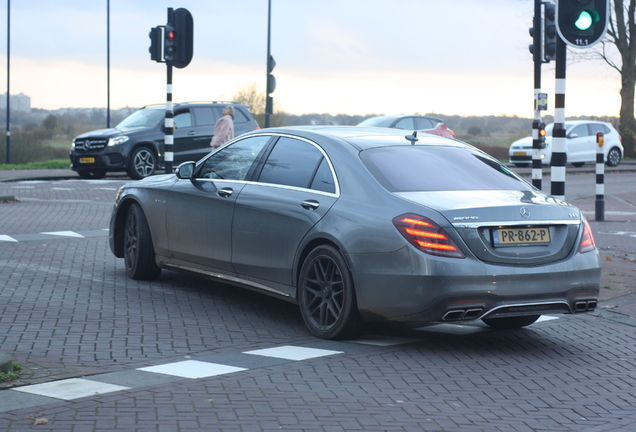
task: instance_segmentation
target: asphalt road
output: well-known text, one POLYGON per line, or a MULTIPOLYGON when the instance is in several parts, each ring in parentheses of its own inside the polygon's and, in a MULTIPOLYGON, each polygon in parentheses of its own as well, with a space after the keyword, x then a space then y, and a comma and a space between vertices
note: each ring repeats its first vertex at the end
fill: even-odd
POLYGON ((306 331, 297 307, 252 292, 165 270, 158 281, 143 282, 126 279, 123 262, 113 257, 108 248, 106 231, 114 194, 125 179, 95 181, 59 180, 0 182, 0 196, 16 197, 19 201, 0 204, 0 348, 24 368, 21 378, 0 389, 0 431, 81 431, 281 431, 636 431, 636 282, 636 221, 636 172, 606 175, 606 222, 594 222, 594 174, 568 175, 565 198, 586 211, 604 260, 602 304, 593 314, 549 317, 520 331, 495 331, 479 323, 467 325, 440 325, 410 330, 392 327, 376 328, 371 335, 356 341, 333 342, 316 339, 306 331))

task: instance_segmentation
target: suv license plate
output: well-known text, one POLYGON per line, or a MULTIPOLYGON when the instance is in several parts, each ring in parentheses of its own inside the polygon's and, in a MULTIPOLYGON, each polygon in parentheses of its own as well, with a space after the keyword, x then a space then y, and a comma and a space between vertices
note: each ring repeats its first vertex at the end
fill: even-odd
POLYGON ((551 240, 549 227, 536 227, 532 228, 509 228, 495 229, 492 231, 493 239, 493 243, 495 247, 511 246, 519 246, 543 244, 544 245, 549 244, 551 240))
POLYGON ((78 163, 85 164, 95 163, 95 158, 93 157, 87 157, 85 158, 80 158, 78 163))

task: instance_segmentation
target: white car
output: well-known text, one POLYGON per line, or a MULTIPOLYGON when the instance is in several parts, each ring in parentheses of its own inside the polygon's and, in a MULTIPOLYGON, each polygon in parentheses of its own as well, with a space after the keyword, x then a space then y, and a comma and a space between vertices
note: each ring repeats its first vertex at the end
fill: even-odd
MULTIPOLYGON (((596 163, 597 142, 596 132, 604 132, 604 144, 603 149, 605 163, 609 166, 617 166, 620 162, 624 153, 620 135, 610 123, 595 121, 569 121, 565 122, 567 148, 566 152, 567 162, 576 167, 582 166, 586 163, 596 163)), ((532 165, 532 137, 528 136, 520 139, 512 143, 509 150, 509 162, 519 167, 532 165)), ((550 123, 546 128, 545 148, 541 150, 542 165, 550 165, 553 148, 552 143, 552 131, 555 123, 550 123)))

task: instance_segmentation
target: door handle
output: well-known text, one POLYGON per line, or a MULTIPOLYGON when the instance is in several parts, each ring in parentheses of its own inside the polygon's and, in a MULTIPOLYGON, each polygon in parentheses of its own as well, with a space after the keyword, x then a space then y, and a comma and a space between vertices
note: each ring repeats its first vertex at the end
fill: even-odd
POLYGON ((227 187, 219 190, 218 190, 217 194, 222 197, 228 197, 232 195, 234 189, 227 187))
POLYGON ((314 200, 306 200, 301 203, 301 207, 302 207, 308 210, 315 210, 319 207, 320 203, 318 201, 314 200))
POLYGON ((196 135, 196 131, 191 131, 186 135, 191 136, 192 136, 196 135))

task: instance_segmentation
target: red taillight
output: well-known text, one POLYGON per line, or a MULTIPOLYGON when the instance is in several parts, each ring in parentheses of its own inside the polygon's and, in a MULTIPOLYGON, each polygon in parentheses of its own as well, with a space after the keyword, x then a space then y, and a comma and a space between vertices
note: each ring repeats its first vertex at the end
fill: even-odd
POLYGON ((426 253, 439 256, 458 258, 465 258, 465 256, 453 241, 442 228, 430 219, 418 215, 410 214, 404 214, 393 219, 393 223, 398 230, 413 246, 426 253))
POLYGON ((580 253, 583 253, 595 250, 596 248, 595 243, 590 225, 584 217, 584 230, 579 250, 580 253))

